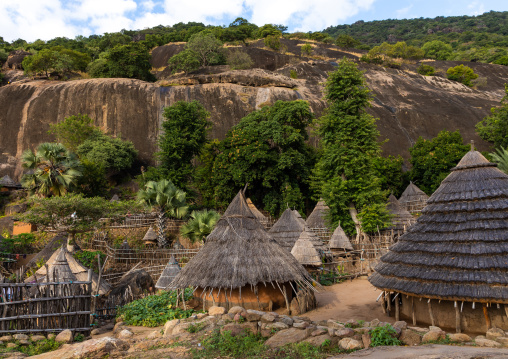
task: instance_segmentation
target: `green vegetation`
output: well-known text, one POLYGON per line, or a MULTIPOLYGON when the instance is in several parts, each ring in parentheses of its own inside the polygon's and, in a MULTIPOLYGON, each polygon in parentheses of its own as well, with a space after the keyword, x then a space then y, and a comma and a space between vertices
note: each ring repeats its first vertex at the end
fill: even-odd
POLYGON ((335 41, 335 45, 345 48, 358 48, 361 46, 361 42, 349 35, 343 34, 339 34, 336 39, 335 41))
POLYGON ((87 66, 91 59, 89 55, 60 46, 56 46, 51 48, 41 50, 35 54, 24 58, 22 64, 25 74, 33 76, 40 74, 44 74, 47 78, 52 73, 62 76, 74 71, 85 71, 87 66))
POLYGON ((246 52, 239 49, 235 49, 237 50, 232 50, 228 53, 227 60, 227 64, 230 65, 231 69, 235 70, 244 69, 248 69, 252 67, 254 63, 252 59, 246 52))
POLYGON ((295 79, 299 78, 298 77, 298 75, 297 71, 293 70, 290 70, 290 78, 295 79))
POLYGON ((32 253, 37 250, 36 244, 37 240, 36 236, 32 233, 24 233, 16 235, 10 235, 6 230, 5 233, 2 233, 2 237, 3 237, 0 251, 6 253, 32 253))
POLYGON ((82 251, 84 250, 74 253, 73 255, 78 261, 86 267, 89 268, 93 269, 94 273, 99 273, 98 262, 97 257, 99 254, 101 265, 105 264, 104 263, 106 258, 106 254, 101 251, 82 251))
POLYGON ((404 161, 400 155, 396 157, 392 156, 384 157, 379 156, 373 159, 373 169, 377 178, 379 179, 379 183, 383 191, 387 191, 394 194, 398 198, 402 193, 405 188, 404 183, 404 175, 402 168, 404 161))
POLYGON ((387 325, 374 328, 370 331, 371 337, 371 347, 382 346, 395 346, 403 344, 396 338, 396 332, 394 328, 389 324, 385 324, 387 325))
POLYGON ((384 58, 388 57, 395 58, 401 58, 403 59, 418 60, 424 57, 424 51, 414 46, 408 45, 404 42, 398 42, 394 44, 390 44, 384 41, 382 44, 371 49, 368 53, 368 57, 374 58, 379 57, 384 58))
POLYGON ((206 210, 199 211, 194 211, 191 213, 189 221, 181 228, 180 232, 182 236, 189 239, 192 243, 199 242, 204 242, 206 238, 211 232, 220 218, 222 216, 214 210, 206 210))
POLYGON ((434 40, 424 44, 421 49, 425 52, 425 57, 434 59, 439 60, 445 60, 450 58, 453 50, 452 46, 442 41, 438 40, 434 40))
POLYGON ((308 44, 310 43, 305 43, 307 44, 302 45, 301 50, 301 55, 304 56, 309 56, 311 55, 313 50, 312 45, 308 44))
POLYGON ((186 329, 187 332, 192 333, 196 333, 200 331, 205 328, 206 324, 204 323, 198 323, 194 324, 194 323, 187 328, 186 329))
POLYGON ((354 62, 344 58, 339 64, 338 69, 329 75, 325 89, 325 97, 328 102, 328 107, 318 122, 317 134, 321 137, 321 157, 315 167, 313 185, 319 197, 323 198, 330 208, 331 219, 336 226, 340 222, 346 233, 359 235, 364 232, 372 233, 389 225, 389 215, 385 207, 386 195, 381 189, 381 183, 374 170, 374 160, 380 156, 380 144, 376 141, 379 135, 374 118, 365 111, 370 103, 370 93, 362 73, 354 62))
POLYGON ((312 122, 314 118, 307 101, 278 101, 271 106, 264 106, 261 110, 254 111, 242 119, 239 124, 231 128, 223 141, 215 141, 206 146, 200 159, 201 165, 196 174, 196 183, 207 207, 225 208, 240 189, 249 183, 249 195, 255 203, 263 203, 263 208, 275 215, 289 207, 304 210, 306 201, 309 197, 310 172, 314 164, 314 150, 306 143, 308 136, 306 129, 312 122))
POLYGON ((467 86, 472 87, 473 83, 470 81, 478 78, 478 74, 474 73, 474 70, 467 66, 462 64, 454 67, 450 67, 447 71, 447 78, 451 80, 460 82, 467 86))
POLYGON ((22 153, 22 161, 23 167, 32 171, 22 176, 21 184, 32 193, 42 196, 47 197, 51 195, 57 196, 61 196, 65 194, 77 184, 77 179, 81 176, 80 163, 75 154, 67 150, 62 144, 56 143, 41 143, 35 152, 30 149, 22 153))
POLYGON ((264 38, 264 42, 265 46, 271 49, 276 51, 280 51, 282 49, 282 45, 280 41, 280 35, 270 35, 264 38))
POLYGON ((505 95, 502 99, 499 107, 491 108, 491 116, 486 117, 476 125, 476 130, 481 138, 494 144, 495 148, 502 147, 508 148, 508 84, 505 84, 505 95))
POLYGON ((500 148, 496 150, 496 152, 490 154, 492 161, 493 162, 497 164, 499 169, 505 173, 508 174, 508 149, 501 146, 500 148))
POLYGON ((421 63, 417 69, 417 72, 422 75, 427 76, 433 76, 435 73, 435 69, 433 66, 424 64, 425 63, 421 63))
POLYGON ((6 344, 0 344, 0 353, 6 353, 15 351, 20 352, 28 356, 32 356, 41 354, 59 349, 64 343, 56 342, 55 339, 43 339, 45 340, 38 341, 29 345, 22 345, 16 342, 17 346, 12 348, 7 349, 6 344))
POLYGON ((174 56, 169 59, 168 64, 173 74, 180 71, 189 72, 196 70, 201 66, 209 66, 225 64, 226 60, 222 42, 216 38, 213 34, 205 31, 192 35, 185 47, 185 50, 174 56))
POLYGON ((101 133, 101 130, 93 124, 93 120, 87 115, 78 113, 78 115, 73 115, 65 118, 62 122, 54 124, 50 124, 50 129, 48 133, 55 135, 58 142, 62 143, 65 147, 71 151, 75 151, 83 142, 101 133))
POLYGON ((431 140, 426 140, 419 136, 417 141, 409 150, 411 156, 410 161, 412 168, 409 172, 409 178, 421 189, 426 193, 430 195, 438 188, 440 184, 449 173, 451 168, 457 165, 458 161, 469 151, 470 145, 464 145, 462 137, 458 131, 454 132, 442 131, 437 136, 431 140))
MULTIPOLYGON (((191 309, 186 310, 176 307, 177 296, 176 291, 163 291, 155 295, 152 295, 133 301, 122 307, 118 308, 118 316, 122 318, 125 324, 138 326, 153 327, 164 325, 167 320, 189 318, 195 311, 191 309)), ((192 297, 192 289, 185 289, 185 299, 189 301, 192 297)))

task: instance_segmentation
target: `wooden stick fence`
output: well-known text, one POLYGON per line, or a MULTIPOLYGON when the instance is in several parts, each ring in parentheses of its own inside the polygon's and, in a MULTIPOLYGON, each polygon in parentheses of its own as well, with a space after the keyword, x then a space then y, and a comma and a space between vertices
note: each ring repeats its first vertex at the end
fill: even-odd
POLYGON ((0 334, 5 334, 47 332, 59 332, 65 329, 87 333, 91 330, 90 323, 92 288, 92 271, 88 270, 88 281, 72 281, 60 282, 50 281, 42 283, 6 283, 4 277, 0 278, 0 334))

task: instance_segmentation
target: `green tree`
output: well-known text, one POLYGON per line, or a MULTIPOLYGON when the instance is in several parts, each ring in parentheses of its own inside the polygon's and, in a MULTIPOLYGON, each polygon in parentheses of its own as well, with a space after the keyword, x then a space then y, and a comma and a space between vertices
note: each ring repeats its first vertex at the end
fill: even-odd
POLYGON ((201 66, 205 66, 221 64, 225 63, 225 58, 222 43, 213 35, 205 32, 201 32, 192 36, 186 46, 186 50, 188 50, 195 54, 199 60, 201 66))
POLYGON ((250 56, 244 51, 237 49, 239 50, 232 50, 228 53, 227 60, 227 64, 230 65, 231 69, 247 69, 251 68, 254 63, 254 62, 250 56))
POLYGON ((505 173, 508 174, 508 149, 501 146, 500 148, 495 151, 497 152, 490 153, 491 159, 492 157, 492 162, 496 163, 497 164, 499 169, 505 173))
POLYGON ((460 82, 467 86, 472 87, 473 85, 472 80, 478 78, 478 74, 474 73, 474 70, 471 68, 462 64, 454 67, 448 68, 447 73, 447 78, 451 80, 460 82))
POLYGON ((344 58, 338 65, 337 70, 329 74, 325 87, 325 97, 329 105, 323 116, 319 119, 317 133, 320 137, 322 154, 314 169, 314 187, 318 195, 326 201, 330 208, 331 219, 336 225, 339 221, 347 233, 356 233, 358 237, 366 237, 365 232, 370 233, 383 228, 389 223, 389 215, 385 206, 386 197, 381 188, 380 180, 376 176, 373 165, 380 152, 380 146, 377 140, 379 134, 373 117, 364 111, 370 104, 371 96, 363 74, 351 60, 344 58))
POLYGON ((311 47, 313 46, 308 43, 307 43, 303 45, 302 44, 301 51, 302 56, 310 56, 312 52, 313 48, 311 47))
POLYGON ((182 72, 188 73, 196 70, 200 68, 200 63, 199 59, 194 52, 188 50, 184 50, 171 57, 168 61, 168 67, 173 74, 179 72, 184 71, 182 72))
POLYGON ((103 165, 90 161, 86 158, 81 160, 81 169, 82 175, 78 178, 76 187, 75 192, 83 194, 86 197, 106 197, 109 187, 106 170, 103 165))
POLYGON ((51 48, 43 49, 33 55, 25 57, 21 63, 26 74, 31 75, 43 73, 48 77, 50 72, 56 72, 61 76, 73 71, 84 71, 90 61, 89 55, 60 46, 56 46, 51 48))
POLYGON ((273 106, 266 106, 249 114, 230 130, 223 141, 209 144, 200 159, 201 165, 198 171, 196 183, 206 203, 219 208, 225 208, 234 196, 246 183, 250 183, 249 191, 254 202, 263 204, 265 209, 275 215, 285 210, 288 206, 302 210, 309 199, 310 170, 314 163, 314 150, 306 143, 308 136, 306 129, 313 121, 314 117, 307 101, 299 100, 295 101, 277 101, 273 106))
POLYGON ((425 53, 426 57, 438 60, 447 60, 452 54, 453 50, 452 46, 442 41, 438 40, 432 40, 434 41, 426 42, 422 47, 422 49, 425 53))
POLYGON ((66 149, 62 144, 56 143, 43 143, 38 146, 37 151, 28 150, 22 153, 22 159, 23 167, 31 171, 24 175, 21 180, 22 185, 30 191, 44 197, 55 196, 62 196, 75 186, 79 177, 81 176, 80 163, 74 154, 66 149))
POLYGON ((339 34, 341 35, 338 35, 335 41, 335 45, 345 48, 355 48, 361 45, 361 42, 352 37, 352 36, 344 34, 339 34))
POLYGON ((427 140, 421 137, 415 143, 409 150, 411 156, 410 161, 412 168, 409 174, 410 179, 421 189, 425 192, 430 195, 438 188, 440 184, 449 173, 451 168, 457 165, 459 161, 470 149, 469 145, 464 145, 462 137, 458 131, 453 132, 441 131, 437 136, 431 140, 427 140))
POLYGON ((221 217, 221 215, 215 211, 211 210, 205 210, 201 211, 193 211, 190 216, 192 218, 182 227, 180 232, 182 236, 189 239, 193 243, 200 242, 204 242, 206 238, 212 231, 218 221, 221 217))
POLYGON ((136 202, 132 201, 127 202, 119 201, 110 202, 110 201, 99 197, 87 198, 80 194, 68 194, 59 197, 43 198, 34 198, 30 201, 31 209, 20 216, 20 220, 36 225, 42 229, 49 230, 55 230, 59 232, 67 232, 69 236, 69 243, 74 243, 76 234, 90 231, 100 226, 100 218, 117 218, 122 216, 129 212, 136 212, 142 209, 136 202))
POLYGON ((162 133, 159 138, 158 142, 160 150, 157 154, 160 163, 160 167, 167 171, 167 178, 180 188, 187 188, 188 184, 192 177, 194 170, 192 161, 201 151, 207 140, 206 136, 211 124, 208 119, 210 115, 198 101, 187 102, 183 101, 179 101, 171 106, 164 108, 163 114, 164 120, 162 124, 162 133))
POLYGON ((502 99, 499 107, 495 107, 491 108, 491 116, 486 117, 476 125, 476 130, 480 137, 485 140, 493 143, 495 147, 503 147, 508 148, 508 84, 505 84, 505 95, 502 99))
POLYGON ((258 29, 257 36, 259 38, 265 38, 268 36, 274 36, 278 38, 282 36, 282 32, 275 26, 271 24, 266 24, 264 25, 258 29))
POLYGON ((50 124, 50 129, 48 133, 55 135, 58 142, 62 143, 65 147, 71 151, 76 151, 77 147, 83 143, 86 140, 101 133, 100 129, 93 124, 93 120, 87 115, 78 113, 78 115, 73 115, 65 118, 62 122, 54 124, 50 124))
POLYGON ((403 190, 403 177, 404 175, 402 169, 403 163, 403 159, 400 155, 396 157, 392 156, 384 157, 380 156, 373 159, 373 166, 375 173, 376 177, 380 179, 380 185, 382 190, 387 191, 394 194, 394 196, 399 197, 403 190))
POLYGON ((278 51, 282 48, 282 45, 280 41, 280 37, 275 35, 270 35, 264 38, 264 42, 265 46, 273 50, 278 51))
POLYGON ((182 218, 187 214, 188 208, 186 201, 186 193, 175 186, 171 181, 163 179, 157 182, 150 181, 145 184, 145 188, 140 190, 138 193, 138 201, 145 205, 152 206, 158 213, 157 229, 158 243, 159 247, 164 247, 168 245, 166 238, 165 231, 166 215, 176 218, 182 218))
POLYGON ((433 76, 435 73, 435 68, 432 66, 421 63, 417 69, 417 72, 422 75, 427 76, 433 76))

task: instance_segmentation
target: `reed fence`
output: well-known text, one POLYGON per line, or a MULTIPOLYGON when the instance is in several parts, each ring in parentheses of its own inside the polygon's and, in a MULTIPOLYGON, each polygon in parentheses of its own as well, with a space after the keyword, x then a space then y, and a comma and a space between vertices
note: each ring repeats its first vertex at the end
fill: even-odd
POLYGON ((36 333, 59 332, 66 329, 87 334, 90 330, 90 324, 92 289, 92 273, 90 269, 87 281, 51 281, 40 283, 6 283, 4 277, 0 278, 0 334, 36 333))

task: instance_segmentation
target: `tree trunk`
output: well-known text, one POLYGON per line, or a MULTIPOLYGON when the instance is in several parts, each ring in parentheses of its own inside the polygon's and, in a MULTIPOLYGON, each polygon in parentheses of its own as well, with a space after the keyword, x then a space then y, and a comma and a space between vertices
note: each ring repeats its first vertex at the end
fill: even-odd
POLYGON ((162 248, 167 246, 167 242, 165 234, 165 226, 166 220, 164 211, 159 211, 158 215, 157 224, 157 232, 158 246, 162 248))

